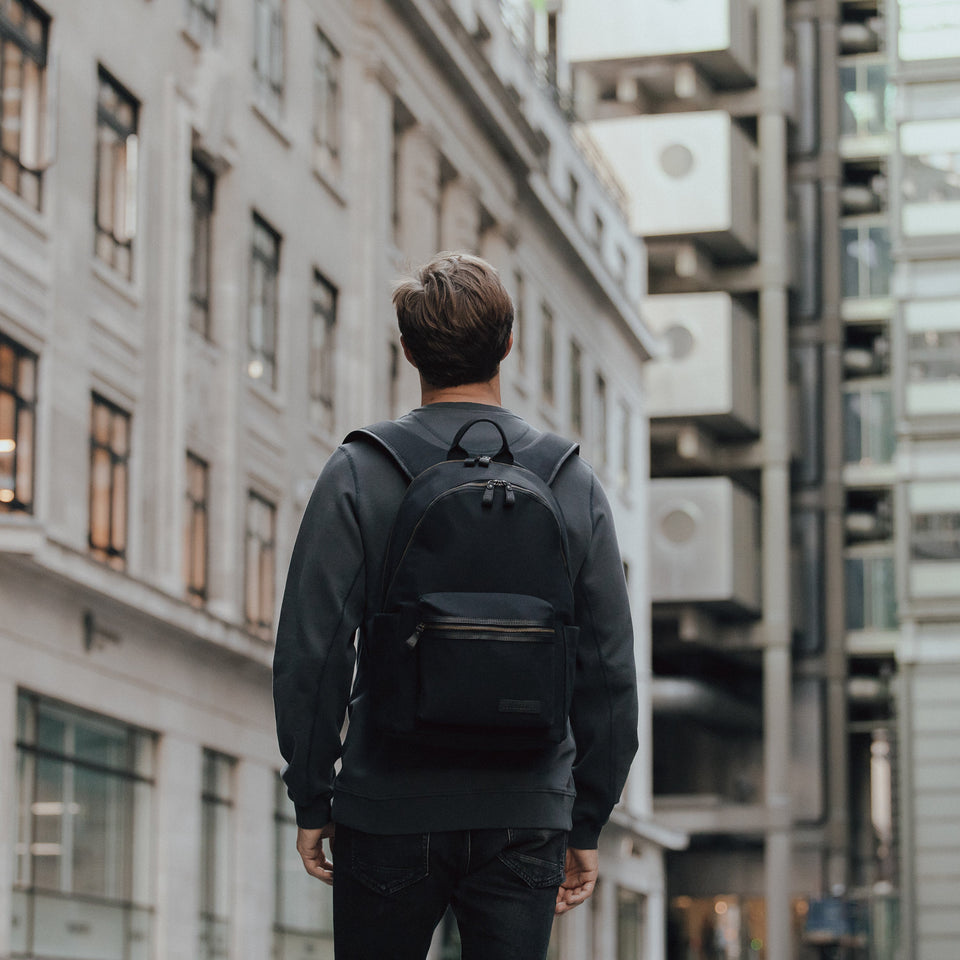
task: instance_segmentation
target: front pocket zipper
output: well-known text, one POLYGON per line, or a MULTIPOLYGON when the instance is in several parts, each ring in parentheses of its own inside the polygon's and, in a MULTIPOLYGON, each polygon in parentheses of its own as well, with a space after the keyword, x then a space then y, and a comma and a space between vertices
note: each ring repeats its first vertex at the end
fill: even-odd
POLYGON ((407 638, 406 645, 411 649, 415 648, 426 631, 455 634, 457 639, 463 639, 463 634, 482 635, 482 638, 507 642, 521 642, 534 640, 538 636, 552 636, 556 633, 553 628, 547 627, 536 621, 499 620, 492 618, 483 620, 465 619, 451 617, 434 619, 419 623, 411 636, 407 638))

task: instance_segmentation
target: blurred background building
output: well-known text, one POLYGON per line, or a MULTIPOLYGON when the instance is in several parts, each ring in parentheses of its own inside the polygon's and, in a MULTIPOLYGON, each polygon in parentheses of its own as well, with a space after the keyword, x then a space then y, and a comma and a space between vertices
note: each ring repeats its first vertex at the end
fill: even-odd
POLYGON ((960 262, 960 4, 951 0, 796 2, 729 0, 566 0, 556 26, 572 65, 568 81, 576 108, 628 190, 632 228, 648 242, 648 295, 642 310, 670 353, 646 370, 651 428, 651 587, 653 604, 654 810, 664 822, 692 835, 689 849, 667 855, 670 957, 828 957, 943 960, 957 955, 960 883, 960 798, 957 689, 960 682, 960 262))
MULTIPOLYGON (((580 438, 613 500, 636 619, 645 748, 603 841, 604 876, 594 900, 557 927, 555 957, 662 957, 665 949, 663 849, 684 844, 683 831, 656 826, 652 819, 647 544, 648 434, 642 367, 656 347, 637 310, 648 276, 642 245, 627 224, 625 195, 582 130, 575 130, 529 40, 549 22, 486 0, 84 0, 0 0, 0 956, 79 960, 332 958, 329 890, 306 876, 295 851, 292 809, 279 785, 269 675, 277 598, 300 515, 324 460, 347 430, 416 405, 417 379, 401 361, 389 294, 400 271, 445 247, 479 252, 499 267, 516 301, 515 349, 504 369, 505 403, 540 424, 580 438)), ((446 924, 434 954, 457 956, 455 937, 446 924)))

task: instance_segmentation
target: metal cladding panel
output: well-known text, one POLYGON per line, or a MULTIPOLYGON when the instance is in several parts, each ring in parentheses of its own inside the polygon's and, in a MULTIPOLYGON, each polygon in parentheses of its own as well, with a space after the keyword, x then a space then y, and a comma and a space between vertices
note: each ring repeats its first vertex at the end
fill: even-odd
POLYGON ((690 55, 696 60, 696 54, 717 54, 710 62, 720 73, 750 75, 754 68, 753 34, 751 21, 752 5, 748 0, 647 0, 639 4, 625 3, 621 0, 569 0, 564 6, 566 54, 571 61, 595 61, 690 55))
POLYGON ((654 479, 650 482, 651 576, 651 595, 654 603, 699 603, 729 612, 757 613, 760 605, 759 564, 759 508, 755 499, 735 486, 730 479, 723 477, 654 479))
POLYGON ((755 166, 749 141, 734 125, 729 115, 719 110, 694 113, 638 116, 595 121, 589 125, 591 134, 604 151, 631 197, 630 218, 632 231, 646 237, 669 237, 694 236, 721 253, 742 254, 756 249, 755 166))
POLYGON ((756 391, 757 335, 755 322, 728 294, 721 292, 652 296, 644 301, 642 311, 651 330, 665 339, 670 353, 645 367, 649 414, 653 418, 681 418, 702 419, 724 433, 756 431, 759 416, 756 391))

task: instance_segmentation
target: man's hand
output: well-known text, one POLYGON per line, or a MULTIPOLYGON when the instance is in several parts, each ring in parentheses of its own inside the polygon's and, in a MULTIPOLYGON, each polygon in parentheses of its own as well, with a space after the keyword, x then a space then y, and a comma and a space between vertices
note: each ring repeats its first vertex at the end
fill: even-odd
POLYGON ((335 833, 335 824, 331 822, 318 829, 298 828, 297 842, 296 846, 308 874, 331 886, 333 885, 333 864, 325 855, 322 842, 325 838, 330 840, 330 848, 332 856, 335 833))
POLYGON ((566 876, 558 891, 555 911, 555 915, 560 915, 572 909, 589 898, 594 890, 599 870, 599 861, 597 849, 590 850, 567 848, 565 865, 566 876))

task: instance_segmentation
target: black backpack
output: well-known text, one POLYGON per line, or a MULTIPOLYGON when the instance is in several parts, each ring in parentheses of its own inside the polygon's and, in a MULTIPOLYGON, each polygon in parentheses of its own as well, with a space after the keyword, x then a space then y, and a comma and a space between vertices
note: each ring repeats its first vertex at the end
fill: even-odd
POLYGON ((578 452, 578 446, 555 435, 543 434, 523 451, 523 464, 515 462, 502 428, 493 420, 479 417, 460 428, 448 453, 394 421, 384 422, 350 434, 346 440, 363 439, 375 443, 390 456, 410 482, 390 533, 375 617, 366 625, 361 653, 369 679, 373 712, 381 732, 423 745, 489 750, 531 749, 561 742, 566 735, 576 656, 573 588, 564 518, 550 486, 563 464, 578 452), (479 422, 493 423, 503 440, 498 454, 469 455, 460 444, 468 430, 479 422))

